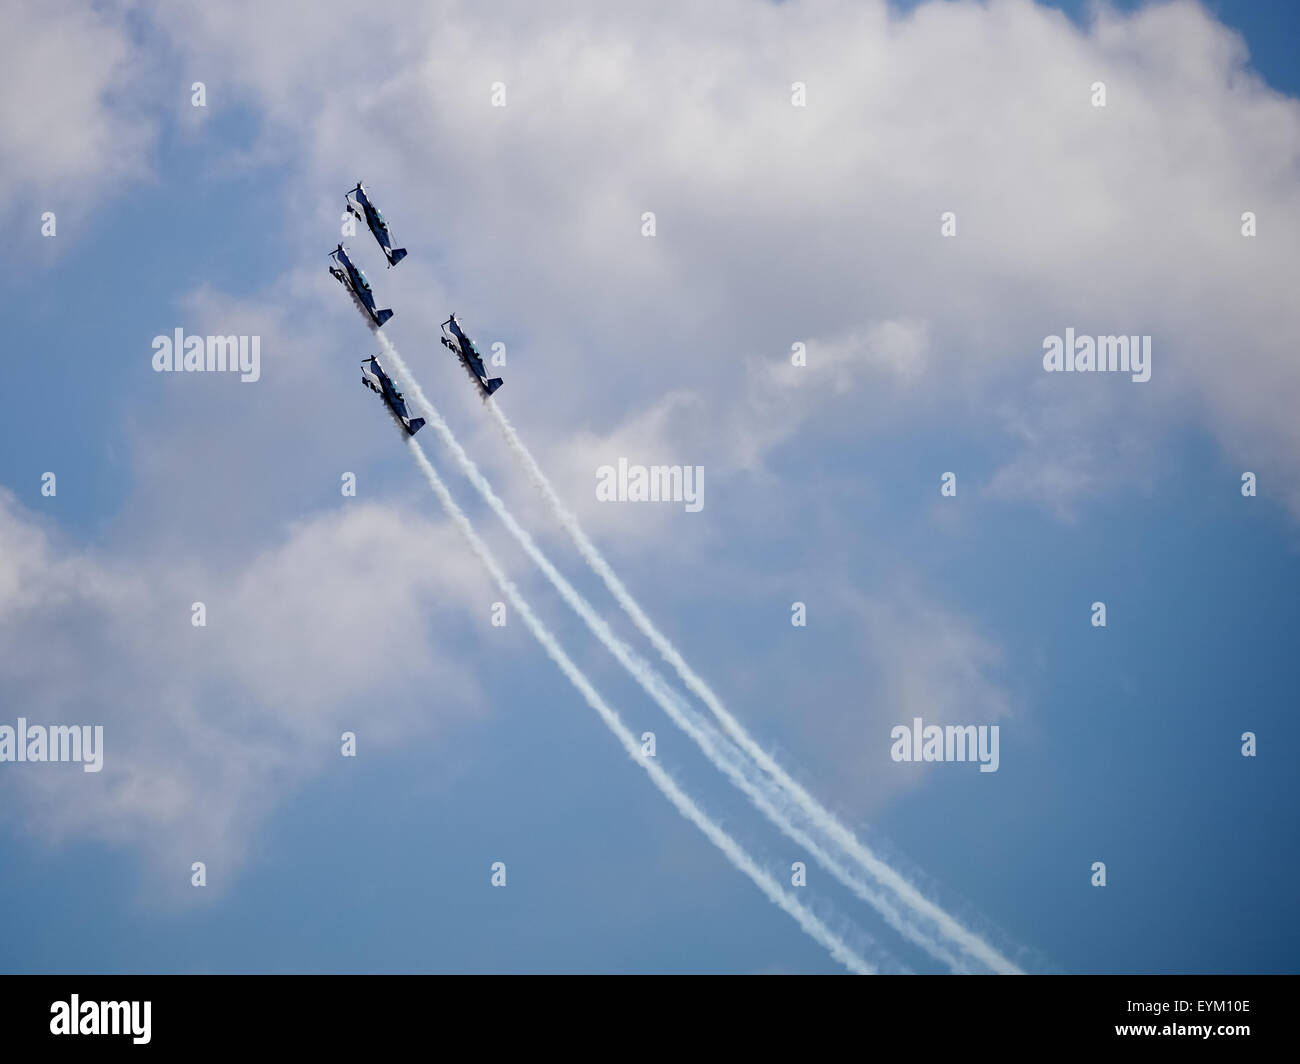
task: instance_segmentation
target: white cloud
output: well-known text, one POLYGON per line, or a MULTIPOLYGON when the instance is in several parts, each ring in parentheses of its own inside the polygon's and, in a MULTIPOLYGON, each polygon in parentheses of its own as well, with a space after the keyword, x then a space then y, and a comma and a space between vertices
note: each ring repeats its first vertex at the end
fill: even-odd
POLYGON ((362 756, 375 756, 417 736, 427 742, 480 711, 480 698, 471 665, 457 657, 456 635, 467 609, 486 623, 489 588, 475 568, 438 564, 461 546, 454 530, 387 506, 355 501, 297 524, 281 541, 239 565, 205 567, 193 556, 186 567, 147 562, 127 563, 60 544, 5 492, 0 498, 0 672, 10 724, 20 715, 35 723, 104 725, 104 768, 98 775, 65 765, 6 764, 0 768, 7 817, 16 828, 41 841, 91 837, 144 851, 158 871, 153 883, 187 884, 190 861, 206 860, 220 883, 229 883, 258 825, 296 786, 339 765, 342 731, 356 731, 362 756), (191 626, 193 601, 205 602, 207 627, 191 626))
MULTIPOLYGON (((1300 507, 1300 373, 1287 340, 1300 324, 1289 281, 1298 274, 1300 107, 1250 74, 1242 41, 1193 3, 1166 4, 1123 15, 1102 9, 1089 31, 1031 3, 926 4, 899 18, 878 3, 757 4, 733 2, 700 9, 624 3, 616 12, 517 4, 506 8, 322 5, 306 30, 289 32, 285 14, 261 5, 223 5, 163 12, 180 48, 220 66, 234 90, 266 108, 269 134, 301 169, 300 188, 321 191, 320 225, 361 160, 415 258, 440 256, 456 285, 445 296, 490 335, 518 334, 503 396, 547 420, 542 448, 583 425, 594 439, 679 427, 694 395, 708 407, 694 431, 715 454, 735 443, 742 464, 762 455, 762 438, 791 430, 754 424, 753 389, 735 385, 746 364, 780 367, 794 339, 859 337, 891 320, 927 337, 924 359, 903 349, 884 363, 914 382, 902 405, 970 431, 997 431, 987 412, 1011 400, 1031 411, 1043 335, 1065 328, 1154 335, 1154 377, 1141 394, 1147 417, 1167 427, 1190 409, 1209 424, 1229 452, 1266 469, 1300 507), (1242 210, 1258 212, 1261 235, 1250 241, 1238 234, 1242 210), (659 236, 639 236, 641 211, 657 212, 659 236), (790 106, 791 81, 808 83, 808 107, 790 106), (958 237, 939 236, 941 212, 957 212, 958 237), (489 85, 507 84, 507 108, 489 107, 489 85), (1107 83, 1108 107, 1091 107, 1091 84, 1107 83)), ((1008 459, 1009 476, 1051 483, 1053 509, 1105 486, 1024 453, 1008 459)), ((406 266, 382 278, 401 331, 429 298, 406 266)), ((833 381, 818 421, 851 422, 846 403, 874 402, 863 377, 833 381)), ((1100 428, 1112 418, 1106 406, 1090 410, 1100 428)))
MULTIPOLYGON (((824 744, 836 753, 825 758, 827 775, 821 782, 857 811, 877 807, 903 790, 923 784, 932 769, 890 761, 890 730, 897 725, 909 725, 918 716, 927 724, 1004 724, 1017 713, 1017 697, 1004 681, 1005 653, 995 636, 982 630, 978 620, 914 587, 898 582, 869 596, 842 587, 833 618, 826 618, 824 607, 818 624, 848 627, 846 646, 852 658, 852 697, 826 697, 827 710, 815 724, 824 744)), ((819 704, 817 681, 809 676, 807 704, 819 704)))
POLYGON ((141 83, 137 55, 120 5, 92 6, 70 0, 52 0, 43 3, 10 5, 5 12, 4 36, 0 41, 0 184, 6 189, 5 209, 32 208, 76 215, 85 211, 84 196, 98 201, 107 190, 147 173, 146 154, 153 142, 155 127, 135 93, 141 83))

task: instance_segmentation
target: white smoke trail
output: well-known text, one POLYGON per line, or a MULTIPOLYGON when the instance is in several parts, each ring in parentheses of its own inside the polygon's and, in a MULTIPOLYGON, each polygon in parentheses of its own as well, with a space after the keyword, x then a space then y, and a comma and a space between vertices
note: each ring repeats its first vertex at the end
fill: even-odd
POLYGON ((887 896, 875 890, 795 822, 808 820, 807 814, 792 803, 790 796, 755 768, 731 742, 717 732, 670 687, 647 662, 629 648, 547 558, 506 507, 430 401, 391 342, 380 334, 380 344, 403 386, 454 455, 458 465, 541 571, 591 630, 640 685, 701 749, 705 756, 737 786, 772 823, 801 846, 847 888, 876 909, 890 926, 957 971, 969 970, 965 962, 896 908, 887 896))
POLYGON ((873 974, 878 971, 761 867, 681 789, 670 774, 650 758, 642 757, 636 737, 602 698, 527 604, 515 585, 507 577, 484 541, 478 536, 429 461, 417 440, 411 435, 407 445, 445 510, 457 525, 469 545, 545 651, 613 733, 631 759, 647 771, 652 781, 686 819, 698 827, 732 864, 750 878, 769 899, 789 915, 838 962, 858 974, 873 974))
MULTIPOLYGON (((914 913, 935 927, 945 939, 995 972, 1002 974, 1023 974, 1018 966, 928 898, 864 844, 769 755, 730 713, 704 681, 688 665, 670 641, 653 624, 566 507, 500 407, 492 400, 485 404, 492 410, 506 438, 581 554, 603 582, 640 632, 650 641, 691 692, 701 699, 727 732, 755 762, 789 794, 821 830, 914 913)), ((930 953, 946 963, 952 959, 930 949, 930 953)), ((908 937, 929 948, 912 934, 908 937)))

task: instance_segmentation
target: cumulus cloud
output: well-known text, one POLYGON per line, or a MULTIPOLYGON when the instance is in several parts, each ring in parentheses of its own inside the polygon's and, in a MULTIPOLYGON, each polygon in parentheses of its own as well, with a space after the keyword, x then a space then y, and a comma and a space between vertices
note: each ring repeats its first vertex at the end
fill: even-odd
MULTIPOLYGON (((594 452, 619 434, 675 431, 691 392, 709 405, 696 434, 722 452, 736 432, 781 432, 783 410, 755 428, 752 390, 734 385, 747 360, 777 367, 795 340, 842 340, 899 321, 929 338, 925 359, 898 353, 888 365, 915 381, 904 406, 971 432, 999 431, 988 411, 1009 401, 1032 411, 1043 335, 1064 330, 1153 334, 1154 378, 1141 392, 1145 419, 1167 427, 1190 410, 1208 423, 1228 452, 1267 469, 1300 506, 1299 373, 1286 340, 1300 324, 1287 282, 1296 272, 1300 106, 1253 76, 1243 42, 1194 2, 1158 4, 1124 15, 1101 7, 1087 28, 1026 1, 920 5, 902 17, 882 3, 753 4, 736 1, 707 8, 626 3, 613 13, 577 7, 384 6, 322 5, 310 31, 245 34, 252 6, 235 4, 163 12, 180 48, 220 61, 233 88, 265 106, 269 132, 300 168, 305 189, 335 189, 364 157, 401 213, 404 242, 455 265, 454 299, 488 334, 520 336, 506 396, 529 390, 529 411, 550 438, 567 433, 580 410, 594 452), (332 56, 355 31, 367 47, 350 51, 351 91, 340 91, 332 56), (1259 237, 1242 238, 1239 219, 1249 209, 1260 219, 1259 237), (656 212, 658 236, 640 236, 641 212, 656 212), (942 212, 957 214, 957 237, 940 237, 942 212), (790 106, 792 82, 807 84, 807 107, 790 106), (490 85, 506 84, 507 107, 490 107, 490 85), (1091 85, 1106 82, 1107 107, 1092 107, 1091 85)), ((1091 477, 1067 474, 1028 450, 1007 454, 1005 478, 1044 482, 1052 510, 1097 488, 1091 477)), ((885 411, 860 378, 834 382, 818 421, 851 425, 885 411)), ((289 15, 256 7, 258 24, 272 29, 289 15)), ((1113 419, 1105 404, 1089 411, 1099 430, 1113 419)), ((420 302, 394 278, 395 303, 420 302)), ((751 441, 739 448, 750 462, 762 450, 751 441)))
POLYGON ((6 494, 0 495, 0 681, 11 727, 20 715, 33 723, 104 726, 104 769, 96 774, 65 764, 6 764, 0 778, 11 826, 41 841, 89 838, 128 846, 146 855, 156 872, 153 883, 187 884, 190 861, 204 860, 226 884, 254 842, 257 825, 296 787, 340 764, 340 735, 354 730, 367 756, 420 736, 426 742, 480 712, 478 684, 456 654, 455 630, 470 603, 481 616, 490 595, 474 569, 431 564, 459 545, 454 531, 390 506, 358 503, 304 520, 243 565, 205 567, 192 557, 186 566, 131 563, 67 545, 6 494), (193 601, 205 603, 207 627, 191 625, 193 601))
POLYGON ((81 214, 87 209, 80 199, 88 193, 97 201, 106 191, 147 174, 147 155, 157 130, 146 103, 135 94, 141 84, 139 56, 127 27, 126 11, 119 5, 92 6, 69 0, 53 0, 47 3, 11 5, 5 12, 5 33, 0 45, 0 183, 6 190, 5 210, 29 208, 81 214))

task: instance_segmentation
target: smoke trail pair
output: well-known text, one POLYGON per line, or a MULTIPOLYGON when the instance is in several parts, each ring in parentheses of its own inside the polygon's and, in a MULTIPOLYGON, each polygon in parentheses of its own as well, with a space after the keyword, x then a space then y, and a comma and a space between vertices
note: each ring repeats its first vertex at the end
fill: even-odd
MULTIPOLYGON (((835 960, 857 974, 874 974, 877 970, 760 866, 728 833, 706 815, 657 762, 641 755, 636 737, 602 698, 531 609, 515 585, 506 576, 485 542, 476 534, 467 516, 460 510, 415 437, 408 437, 408 446, 437 497, 470 546, 539 643, 619 741, 630 758, 646 770, 654 784, 684 816, 704 833, 735 867, 747 875, 772 902, 792 916, 804 931, 829 951, 835 960)), ((389 344, 385 345, 391 357, 396 354, 389 344)))
POLYGON ((649 620, 562 503, 500 409, 489 402, 511 447, 515 450, 584 555, 631 618, 754 761, 771 777, 752 772, 752 767, 699 719, 647 664, 630 651, 553 566, 514 519, 455 438, 386 337, 378 333, 380 341, 418 403, 453 452, 462 469, 538 566, 603 643, 702 750, 783 832, 802 845, 840 881, 879 912, 891 926, 956 971, 969 970, 965 961, 955 956, 933 933, 993 971, 1016 974, 1020 969, 926 897, 917 888, 866 847, 759 747, 649 620), (905 913, 834 859, 791 821, 801 815, 904 905, 905 913))
MULTIPOLYGON (((700 698, 728 734, 798 805, 818 828, 920 920, 937 931, 942 938, 993 971, 1002 974, 1021 974, 1021 968, 929 899, 861 841, 810 794, 752 738, 735 717, 730 714, 707 684, 691 669, 670 641, 656 628, 563 503, 503 412, 493 401, 488 403, 510 445, 579 551, 635 625, 674 670, 689 690, 700 698)), ((881 912, 887 922, 942 961, 956 967, 952 954, 915 926, 899 927, 893 915, 859 890, 851 888, 881 912)))
MULTIPOLYGON (((886 923, 955 971, 969 971, 968 964, 853 869, 850 862, 831 852, 812 836, 820 829, 789 793, 755 767, 734 744, 710 725, 648 663, 623 643, 580 593, 566 580, 517 521, 465 451, 386 337, 381 337, 386 356, 402 380, 403 386, 439 434, 465 474, 516 540, 592 632, 647 693, 696 744, 715 767, 744 793, 765 817, 806 851, 842 884, 878 911, 886 923)), ((832 840, 829 850, 841 849, 832 840)))

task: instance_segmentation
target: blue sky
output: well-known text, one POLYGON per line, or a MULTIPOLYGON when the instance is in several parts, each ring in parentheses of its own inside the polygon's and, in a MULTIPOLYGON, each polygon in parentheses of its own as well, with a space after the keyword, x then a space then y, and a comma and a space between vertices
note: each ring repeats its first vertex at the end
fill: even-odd
MULTIPOLYGON (((1293 342, 1300 114, 1291 5, 1031 5, 732 4, 660 18, 652 4, 550 17, 526 7, 324 5, 308 24, 276 11, 254 41, 240 7, 28 5, 8 46, 0 151, 14 264, 3 297, 14 398, 0 432, 0 722, 104 723, 105 772, 0 762, 0 908, 15 915, 0 945, 2 971, 834 972, 843 970, 662 799, 512 615, 504 630, 487 620, 498 593, 447 522, 358 373, 375 342, 325 270, 347 187, 363 178, 411 257, 391 272, 365 233, 347 239, 394 319, 384 330, 519 518, 624 635, 636 635, 548 515, 436 334, 454 309, 484 349, 507 345, 500 404, 635 595, 747 727, 822 801, 940 903, 1030 970, 1085 972, 1295 971, 1300 939, 1289 887, 1300 861, 1294 767, 1300 442, 1293 342), (1065 330, 1152 334, 1152 380, 1043 373, 1042 340, 1065 330), (891 762, 889 729, 912 719, 1000 726, 1000 769, 891 762), (262 380, 153 372, 151 341, 174 330, 262 336, 262 380), (704 466, 705 507, 596 501, 594 470, 619 458, 704 466), (358 733, 359 757, 338 756, 341 731, 358 733), (808 83, 808 108, 788 106, 793 80, 808 83), (489 886, 491 862, 507 862, 508 887, 489 886), (190 627, 191 602, 206 602, 209 627, 190 627), (1239 236, 1242 211, 1258 213, 1259 235, 1239 236), (208 887, 189 886, 193 860, 207 862, 208 887), (1107 108, 1088 104, 1092 81, 1107 82, 1107 108), (938 236, 945 210, 957 211, 958 236, 938 236), (939 496, 943 472, 958 473, 957 497, 939 496), (1241 497, 1244 470, 1259 475, 1258 497, 1241 497), (794 341, 808 345, 808 368, 789 365, 794 341), (807 603, 808 627, 790 626, 793 601, 807 603), (1242 732, 1258 735, 1258 757, 1241 757, 1242 732)), ((424 447, 532 603, 633 731, 655 730, 661 763, 782 883, 793 860, 810 865, 800 898, 910 971, 944 971, 762 819, 635 686, 540 579, 427 430, 424 447)))

